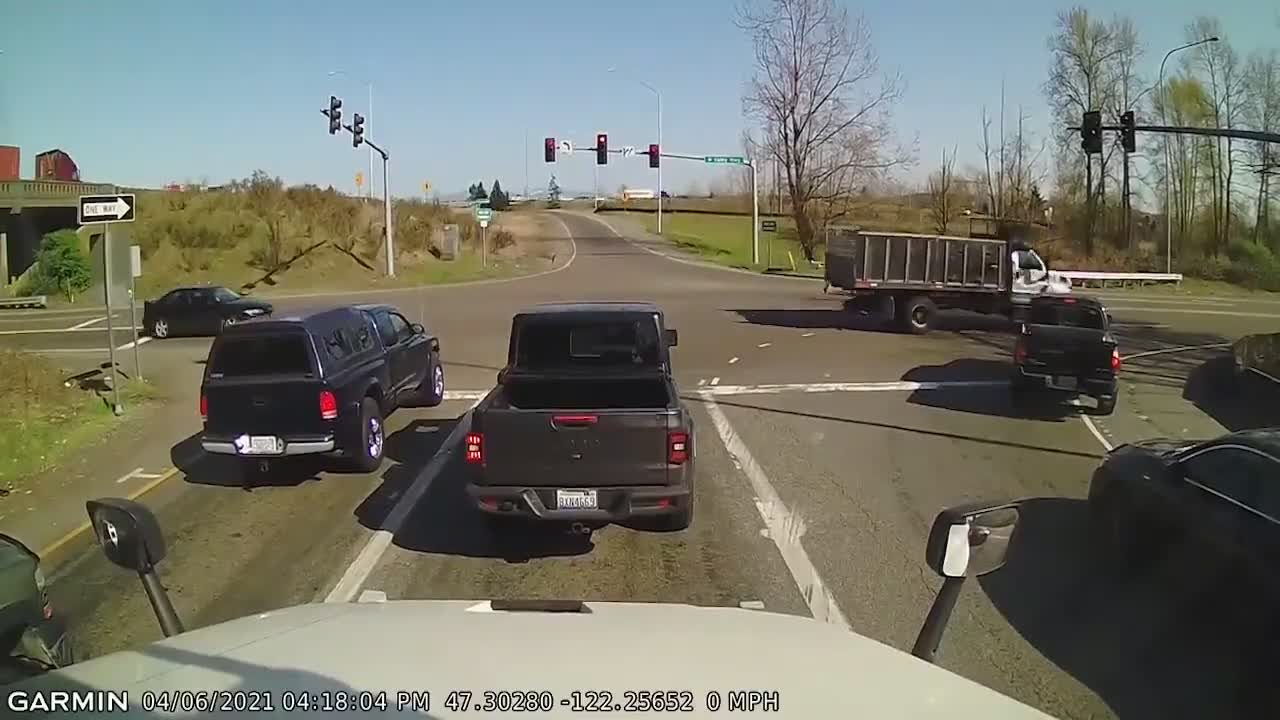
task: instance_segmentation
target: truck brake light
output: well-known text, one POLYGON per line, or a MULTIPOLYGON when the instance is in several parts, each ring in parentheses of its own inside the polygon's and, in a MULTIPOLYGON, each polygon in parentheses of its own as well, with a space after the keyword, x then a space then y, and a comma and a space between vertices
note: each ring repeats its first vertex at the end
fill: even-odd
POLYGON ((478 464, 483 463, 484 458, 483 447, 483 435, 480 433, 468 433, 465 437, 465 452, 464 457, 466 463, 473 464, 478 464))
POLYGON ((207 421, 208 413, 208 403, 207 396, 202 393, 199 399, 199 410, 202 421, 207 421))
POLYGON ((1121 366, 1121 357, 1117 349, 1113 349, 1110 360, 1110 366, 1113 371, 1119 371, 1121 366))
POLYGON ((338 404, 335 396, 333 392, 328 390, 322 390, 319 395, 319 406, 322 419, 327 420, 332 420, 338 418, 338 404))
POLYGON ((668 433, 668 463, 677 465, 682 464, 688 460, 689 454, 689 438, 688 433, 681 431, 672 431, 668 433))

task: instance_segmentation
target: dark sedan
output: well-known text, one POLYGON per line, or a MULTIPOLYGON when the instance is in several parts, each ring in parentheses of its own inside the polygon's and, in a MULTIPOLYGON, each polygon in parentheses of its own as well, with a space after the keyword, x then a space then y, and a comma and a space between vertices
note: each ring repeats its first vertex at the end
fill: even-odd
POLYGON ((1241 390, 1266 390, 1272 392, 1280 391, 1280 333, 1264 333, 1245 336, 1236 341, 1232 348, 1235 376, 1241 390))
POLYGON ((143 312, 143 332, 157 339, 178 336, 201 336, 216 335, 227 325, 258 316, 271 314, 273 307, 269 303, 242 296, 224 287, 191 287, 173 289, 158 300, 145 302, 143 312))
POLYGON ((1280 428, 1244 430, 1207 441, 1152 440, 1115 447, 1094 474, 1089 494, 1090 516, 1103 558, 1119 570, 1136 571, 1157 560, 1186 574, 1208 571, 1220 578, 1239 581, 1272 597, 1280 597, 1280 428))

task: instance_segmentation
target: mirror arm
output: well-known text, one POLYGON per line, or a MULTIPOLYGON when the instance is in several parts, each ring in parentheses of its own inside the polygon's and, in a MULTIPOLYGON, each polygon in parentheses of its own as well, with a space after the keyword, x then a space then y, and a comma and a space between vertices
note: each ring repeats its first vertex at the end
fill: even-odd
POLYGON ((185 632, 182 623, 170 601, 166 591, 154 570, 153 568, 145 572, 138 572, 145 591, 165 637, 170 637, 185 632))
POLYGON ((959 597, 965 577, 946 577, 929 611, 926 619, 911 651, 913 655, 929 663, 933 663, 945 629, 959 597))

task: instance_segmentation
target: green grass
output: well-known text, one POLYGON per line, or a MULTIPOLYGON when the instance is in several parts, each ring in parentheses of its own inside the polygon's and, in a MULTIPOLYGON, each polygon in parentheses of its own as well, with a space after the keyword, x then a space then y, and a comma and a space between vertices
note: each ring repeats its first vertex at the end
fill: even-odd
MULTIPOLYGON (((798 243, 794 239, 794 223, 787 218, 777 218, 778 232, 760 232, 760 263, 752 264, 752 229, 750 216, 675 213, 664 217, 663 236, 676 246, 718 264, 757 271, 792 271, 791 258, 796 262, 796 271, 806 272, 811 270, 798 243)), ((651 215, 641 216, 637 213, 634 217, 641 218, 647 231, 656 232, 656 217, 651 215)))
MULTIPOLYGON (((64 386, 63 381, 66 374, 37 355, 0 350, 0 491, 14 493, 35 475, 53 466, 69 453, 94 443, 119 423, 106 402, 94 392, 64 386)), ((131 414, 151 402, 161 398, 155 387, 139 382, 121 384, 121 401, 131 414)))

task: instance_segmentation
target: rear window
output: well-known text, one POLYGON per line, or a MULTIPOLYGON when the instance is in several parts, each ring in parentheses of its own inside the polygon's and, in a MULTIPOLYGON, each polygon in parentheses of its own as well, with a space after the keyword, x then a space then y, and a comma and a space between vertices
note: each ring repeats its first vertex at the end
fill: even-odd
POLYGON ((1030 318, 1031 324, 1050 325, 1105 330, 1105 319, 1101 310, 1094 306, 1077 304, 1055 303, 1032 303, 1030 318))
POLYGON ((520 367, 535 369, 609 366, 656 366, 660 363, 657 324, 652 317, 619 321, 586 322, 542 321, 525 324, 519 332, 516 364, 520 367))
POLYGON ((209 367, 210 376, 223 378, 248 376, 309 374, 313 373, 307 343, 307 336, 302 333, 249 335, 237 337, 224 336, 219 339, 209 367))

